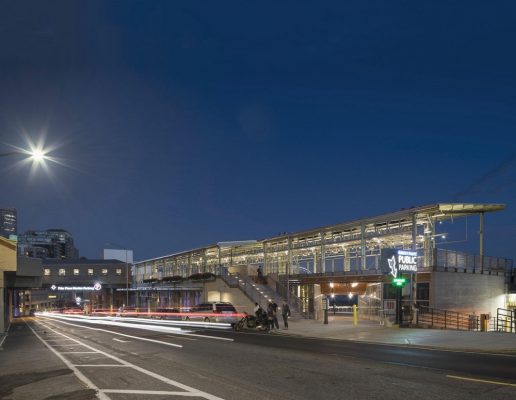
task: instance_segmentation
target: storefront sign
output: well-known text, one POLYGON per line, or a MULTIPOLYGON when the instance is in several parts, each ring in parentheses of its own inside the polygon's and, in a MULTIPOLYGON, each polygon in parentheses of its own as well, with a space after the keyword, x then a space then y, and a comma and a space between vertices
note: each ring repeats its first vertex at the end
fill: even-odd
POLYGON ((99 291, 102 289, 102 285, 100 283, 96 283, 92 286, 63 286, 53 285, 49 288, 53 291, 99 291))

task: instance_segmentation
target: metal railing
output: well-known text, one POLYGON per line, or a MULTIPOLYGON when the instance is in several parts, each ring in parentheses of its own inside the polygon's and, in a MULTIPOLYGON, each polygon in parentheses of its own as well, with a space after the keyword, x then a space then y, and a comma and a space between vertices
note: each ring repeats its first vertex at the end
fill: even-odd
MULTIPOLYGON (((465 253, 451 250, 441 249, 434 249, 434 263, 436 267, 451 268, 455 268, 470 271, 481 271, 481 259, 480 255, 465 253)), ((483 269, 485 271, 497 271, 510 272, 513 267, 513 260, 504 258, 484 256, 483 269)))
POLYGON ((269 274, 268 276, 271 281, 275 283, 276 291, 283 299, 288 299, 289 306, 301 316, 301 317, 306 318, 309 316, 302 312, 303 308, 303 304, 302 300, 291 291, 288 290, 286 285, 281 281, 287 279, 287 276, 285 275, 280 278, 277 274, 269 274))
POLYGON ((494 330, 498 332, 505 332, 516 333, 516 310, 511 310, 507 309, 497 308, 497 314, 494 323, 494 330))
POLYGON ((221 279, 230 287, 234 288, 238 288, 251 300, 258 303, 262 308, 266 307, 269 301, 270 297, 262 291, 260 290, 258 286, 244 277, 237 273, 226 273, 220 275, 221 279))
POLYGON ((454 311, 444 310, 421 306, 418 310, 416 321, 416 325, 432 328, 443 329, 466 330, 479 330, 480 326, 480 321, 479 316, 459 313, 454 311))

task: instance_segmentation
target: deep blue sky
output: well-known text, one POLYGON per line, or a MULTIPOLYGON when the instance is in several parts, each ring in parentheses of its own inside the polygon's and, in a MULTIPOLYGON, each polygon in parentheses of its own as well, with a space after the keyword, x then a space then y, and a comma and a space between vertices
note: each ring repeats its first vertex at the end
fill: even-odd
MULTIPOLYGON (((398 210, 407 207, 438 202, 488 202, 508 204, 506 212, 486 216, 486 254, 516 258, 516 51, 516 3, 512 1, 413 2, 359 1, 336 2, 148 1, 67 1, 0 1, 0 151, 9 151, 7 144, 24 146, 26 135, 37 141, 44 134, 46 145, 59 146, 52 153, 68 166, 51 165, 51 177, 41 171, 31 176, 29 167, 12 168, 15 157, 1 158, 0 205, 18 208, 19 230, 61 228, 71 231, 82 256, 96 258, 107 241, 133 248, 137 261, 226 240, 258 239, 398 210)), ((477 220, 471 220, 468 237, 476 243, 477 220)))

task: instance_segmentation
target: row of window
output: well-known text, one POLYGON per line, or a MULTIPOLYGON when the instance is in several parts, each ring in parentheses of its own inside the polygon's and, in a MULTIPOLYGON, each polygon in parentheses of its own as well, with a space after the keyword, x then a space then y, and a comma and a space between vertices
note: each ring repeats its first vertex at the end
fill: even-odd
MULTIPOLYGON (((66 276, 66 269, 61 267, 58 271, 58 276, 66 276)), ((51 269, 49 268, 44 268, 44 275, 46 276, 50 276, 51 274, 51 269)), ((73 271, 73 276, 80 276, 80 271, 78 268, 74 268, 73 271)), ((87 275, 89 276, 93 276, 94 274, 94 269, 92 268, 88 268, 87 271, 87 275)), ((123 275, 122 274, 122 270, 121 268, 117 268, 116 270, 115 268, 115 274, 119 276, 123 275)), ((103 268, 102 270, 101 268, 101 275, 108 275, 108 270, 107 268, 103 268)))

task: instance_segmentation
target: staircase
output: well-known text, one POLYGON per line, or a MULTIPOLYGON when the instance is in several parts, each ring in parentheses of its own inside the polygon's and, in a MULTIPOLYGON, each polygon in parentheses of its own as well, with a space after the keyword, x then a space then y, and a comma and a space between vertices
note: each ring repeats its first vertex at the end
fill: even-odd
MULTIPOLYGON (((220 276, 228 286, 234 288, 238 288, 252 301, 259 304, 266 311, 269 302, 272 301, 276 303, 281 308, 285 299, 281 296, 268 285, 264 283, 258 283, 249 277, 238 274, 227 273, 220 276)), ((296 302, 291 301, 289 302, 291 314, 291 319, 302 319, 303 317, 299 312, 296 302)))

